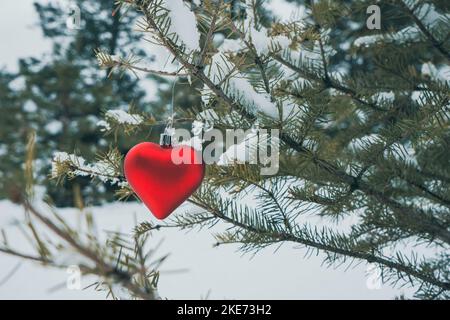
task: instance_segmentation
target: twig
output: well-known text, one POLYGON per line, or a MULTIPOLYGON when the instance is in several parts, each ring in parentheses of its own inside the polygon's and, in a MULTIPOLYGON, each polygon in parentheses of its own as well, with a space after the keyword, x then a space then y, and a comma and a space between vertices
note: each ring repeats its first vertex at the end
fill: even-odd
POLYGON ((421 31, 430 42, 431 42, 432 46, 436 48, 443 56, 447 58, 447 60, 450 60, 450 53, 444 48, 443 43, 439 42, 430 32, 425 26, 422 22, 406 4, 402 0, 398 0, 398 2, 408 15, 412 18, 414 22, 421 31))

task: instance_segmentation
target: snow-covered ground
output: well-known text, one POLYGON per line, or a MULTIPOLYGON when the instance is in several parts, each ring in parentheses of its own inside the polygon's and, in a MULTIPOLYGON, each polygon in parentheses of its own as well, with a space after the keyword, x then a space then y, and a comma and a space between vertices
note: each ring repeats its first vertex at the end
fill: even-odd
MULTIPOLYGON (((213 248, 212 230, 207 230, 186 232, 177 230, 163 230, 154 234, 150 240, 156 245, 163 239, 162 246, 157 250, 160 255, 171 254, 161 268, 160 295, 170 299, 184 298, 189 299, 209 298, 246 299, 390 299, 402 292, 383 285, 380 290, 369 289, 367 285, 366 268, 364 264, 347 271, 343 268, 329 269, 321 266, 321 257, 314 256, 308 259, 303 256, 305 251, 287 243, 275 252, 275 247, 266 249, 254 256, 244 255, 237 251, 237 246, 224 246, 213 248)), ((0 299, 103 299, 106 295, 90 289, 82 291, 68 290, 65 285, 68 275, 65 270, 48 269, 29 262, 22 262, 12 277, 0 286, 0 299)), ((143 205, 136 203, 117 203, 92 208, 99 230, 130 232, 135 224, 135 218, 139 222, 150 221, 154 219, 143 205)), ((13 222, 23 218, 23 209, 7 201, 0 201, 0 226, 8 231, 10 242, 22 250, 28 250, 28 243, 13 222)), ((20 259, 0 254, 0 283, 18 264, 20 259)), ((64 218, 73 223, 76 219, 78 212, 74 209, 62 209, 58 211, 64 218)), ((82 288, 93 282, 91 278, 82 278, 82 288)), ((182 206, 175 214, 185 211, 187 206, 182 206)))

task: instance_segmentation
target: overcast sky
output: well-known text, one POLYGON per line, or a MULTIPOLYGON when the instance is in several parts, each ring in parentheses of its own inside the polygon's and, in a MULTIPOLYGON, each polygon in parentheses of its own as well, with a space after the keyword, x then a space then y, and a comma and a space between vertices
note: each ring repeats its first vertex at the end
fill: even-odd
MULTIPOLYGON (((337 270, 321 267, 321 257, 304 258, 304 250, 294 248, 293 244, 286 244, 275 253, 275 247, 264 250, 254 257, 240 254, 235 246, 212 248, 214 241, 210 230, 197 231, 188 233, 172 230, 162 232, 155 236, 154 242, 164 239, 160 254, 171 253, 170 257, 162 271, 186 269, 180 273, 165 273, 161 274, 160 295, 169 299, 180 298, 196 299, 204 297, 209 293, 210 298, 320 299, 379 299, 383 298, 390 299, 402 293, 402 290, 394 290, 384 286, 378 290, 370 290, 366 283, 366 265, 362 264, 355 268, 347 271, 343 267, 337 270)), ((12 70, 17 69, 17 59, 30 56, 39 56, 50 49, 50 44, 42 38, 42 34, 36 25, 37 17, 32 6, 33 0, 8 1, 2 0, 0 4, 0 37, 1 41, 0 66, 12 70)), ((43 268, 27 263, 23 263, 13 277, 0 286, 0 298, 47 298, 51 299, 66 298, 102 298, 104 295, 91 291, 70 291, 64 288, 55 292, 48 292, 50 288, 65 282, 67 275, 64 271, 55 271, 43 268)), ((137 214, 140 222, 152 219, 146 209, 140 204, 124 205, 120 204, 93 209, 102 229, 129 231, 133 226, 133 215, 137 214)), ((21 210, 6 201, 0 201, 0 227, 5 227, 12 233, 11 242, 17 241, 19 247, 27 246, 11 223, 21 215, 21 210)), ((17 259, 0 255, 0 282, 18 263, 17 259)), ((271 5, 286 17, 292 12, 284 1, 277 1, 271 5)), ((75 214, 69 209, 63 209, 69 218, 75 214)), ((83 279, 83 285, 89 285, 89 279, 83 279)))

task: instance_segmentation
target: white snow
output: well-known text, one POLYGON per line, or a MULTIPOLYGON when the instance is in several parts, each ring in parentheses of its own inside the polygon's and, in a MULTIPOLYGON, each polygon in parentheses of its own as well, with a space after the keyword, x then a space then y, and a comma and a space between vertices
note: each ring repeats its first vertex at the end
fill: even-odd
POLYGON ((430 62, 429 62, 422 64, 421 71, 422 75, 428 76, 434 80, 442 81, 446 82, 450 82, 450 66, 446 65, 443 65, 437 66, 430 62))
POLYGON ((6 144, 0 144, 0 156, 3 156, 7 154, 8 150, 8 148, 6 144))
POLYGON ((224 166, 231 165, 235 163, 256 163, 257 159, 258 145, 259 140, 258 138, 258 134, 256 130, 252 130, 243 140, 237 144, 230 146, 220 157, 217 165, 224 166))
POLYGON ((436 11, 436 8, 434 4, 425 2, 420 6, 416 12, 416 14, 428 27, 432 27, 439 22, 447 23, 448 19, 450 19, 450 14, 442 14, 436 11))
POLYGON ((354 138, 354 139, 350 141, 349 146, 350 149, 355 151, 356 152, 367 148, 373 145, 373 144, 380 143, 382 138, 379 134, 371 134, 358 138, 354 138))
POLYGON ((353 44, 358 47, 364 46, 368 46, 373 44, 381 40, 380 36, 376 35, 372 35, 370 36, 366 36, 360 37, 355 40, 353 44))
POLYGON ((225 39, 220 46, 219 49, 220 52, 232 52, 234 53, 244 49, 244 43, 239 39, 225 39))
POLYGON ((205 110, 197 114, 197 119, 213 122, 221 119, 213 109, 205 109, 205 110))
POLYGON ((78 252, 71 248, 70 248, 56 255, 55 254, 54 260, 53 260, 55 264, 62 265, 68 265, 77 266, 82 265, 84 266, 95 267, 95 264, 89 259, 78 252))
POLYGON ((288 2, 285 0, 272 0, 268 1, 264 1, 263 6, 264 4, 265 8, 274 14, 274 16, 282 22, 287 22, 295 20, 296 21, 300 21, 306 17, 307 11, 305 6, 295 2, 288 2))
POLYGON ((413 91, 411 95, 411 99, 417 103, 422 105, 423 101, 426 101, 427 97, 425 93, 422 91, 413 91))
POLYGON ((192 125, 192 132, 194 135, 195 136, 199 136, 202 132, 205 127, 205 124, 202 122, 195 120, 192 125))
POLYGON ((190 140, 179 142, 181 143, 174 143, 174 145, 179 146, 187 146, 191 147, 196 150, 200 152, 202 152, 203 147, 202 145, 203 141, 200 137, 196 136, 194 136, 189 139, 190 140))
MULTIPOLYGON (((237 71, 230 75, 234 68, 234 64, 228 60, 227 53, 231 53, 235 54, 241 50, 248 49, 241 39, 225 39, 219 47, 219 52, 213 56, 208 72, 209 77, 214 83, 219 84, 225 77, 229 77, 226 83, 221 84, 222 88, 231 96, 244 105, 248 105, 253 109, 269 117, 276 119, 280 118, 280 113, 276 103, 267 92, 257 91, 246 76, 237 71)), ((247 1, 247 19, 244 24, 245 30, 241 30, 245 36, 247 41, 252 43, 258 55, 263 56, 268 54, 274 47, 284 49, 288 47, 291 42, 287 36, 281 36, 269 37, 267 29, 261 26, 256 27, 253 12, 250 8, 250 3, 247 1)), ((292 106, 288 104, 281 104, 283 107, 288 106, 287 112, 282 113, 289 115, 292 110, 292 106)), ((207 104, 207 96, 209 89, 205 87, 203 98, 207 104)))
POLYGON ((394 33, 385 35, 384 34, 380 34, 368 36, 358 37, 354 42, 354 46, 359 47, 363 46, 368 47, 380 41, 388 41, 395 42, 399 44, 413 41, 417 41, 420 37, 421 34, 419 29, 414 26, 408 26, 394 33))
POLYGON ((392 91, 388 91, 386 92, 380 92, 371 97, 373 99, 378 102, 376 103, 387 102, 394 102, 395 98, 395 93, 392 91))
MULTIPOLYGON (((192 125, 191 133, 194 135, 187 140, 178 141, 178 138, 172 141, 175 146, 189 146, 200 152, 204 151, 203 150, 203 142, 204 142, 202 134, 205 129, 205 123, 195 120, 192 125)), ((176 131, 173 127, 172 129, 168 129, 172 132, 168 132, 169 135, 174 136, 176 131)))
POLYGON ((86 162, 84 158, 73 154, 69 154, 66 152, 60 152, 58 151, 53 154, 52 165, 52 176, 55 177, 56 175, 56 169, 55 165, 58 163, 68 162, 76 164, 81 167, 85 167, 86 162))
POLYGON ((265 55, 270 52, 271 48, 276 45, 280 46, 283 49, 287 48, 291 42, 288 37, 282 35, 271 37, 268 36, 268 30, 262 26, 258 26, 258 30, 255 25, 255 20, 254 13, 252 9, 251 2, 247 1, 246 13, 247 17, 246 23, 248 26, 248 30, 243 32, 247 37, 247 41, 251 42, 254 46, 259 56, 265 55))
POLYGON ((442 80, 448 82, 450 82, 450 66, 446 65, 442 65, 438 70, 438 77, 442 80))

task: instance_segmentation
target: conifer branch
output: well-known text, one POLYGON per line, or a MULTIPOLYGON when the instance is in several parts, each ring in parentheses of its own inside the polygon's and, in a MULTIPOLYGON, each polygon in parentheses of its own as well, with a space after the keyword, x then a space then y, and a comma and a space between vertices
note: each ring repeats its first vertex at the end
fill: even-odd
POLYGON ((150 300, 154 300, 155 298, 152 292, 136 286, 130 281, 132 277, 107 264, 102 260, 101 260, 96 252, 92 251, 88 248, 81 245, 68 233, 63 231, 50 220, 33 207, 27 199, 24 199, 23 205, 26 211, 29 212, 50 229, 59 237, 64 240, 84 256, 95 262, 101 273, 107 275, 113 274, 122 280, 124 287, 143 299, 150 300))
POLYGON ((315 75, 314 75, 302 69, 290 62, 284 59, 278 54, 273 54, 272 57, 277 61, 287 67, 296 72, 303 77, 310 80, 322 83, 326 89, 334 89, 339 91, 350 96, 353 100, 361 104, 369 107, 374 110, 379 111, 387 111, 374 103, 368 102, 360 98, 355 90, 336 83, 329 77, 328 72, 324 73, 326 74, 325 79, 321 79, 315 75))

